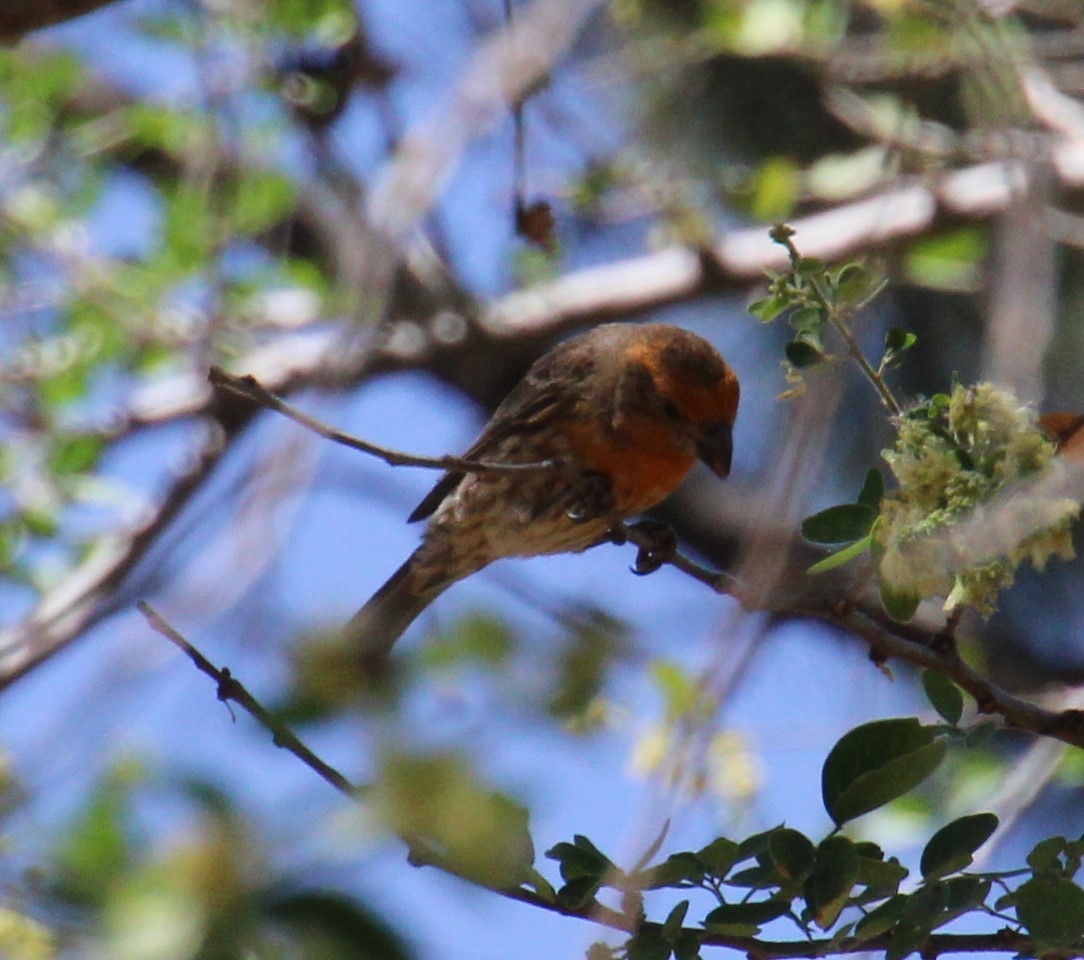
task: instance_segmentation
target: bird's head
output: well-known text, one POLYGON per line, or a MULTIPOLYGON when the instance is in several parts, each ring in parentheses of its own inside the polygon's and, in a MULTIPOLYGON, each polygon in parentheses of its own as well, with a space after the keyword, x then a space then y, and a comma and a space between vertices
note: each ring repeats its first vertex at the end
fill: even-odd
POLYGON ((739 380, 720 354, 708 341, 693 333, 670 325, 649 324, 638 327, 638 334, 624 352, 624 366, 618 391, 617 411, 633 409, 639 414, 649 414, 669 442, 684 446, 722 478, 730 473, 733 446, 732 433, 740 398, 739 380))

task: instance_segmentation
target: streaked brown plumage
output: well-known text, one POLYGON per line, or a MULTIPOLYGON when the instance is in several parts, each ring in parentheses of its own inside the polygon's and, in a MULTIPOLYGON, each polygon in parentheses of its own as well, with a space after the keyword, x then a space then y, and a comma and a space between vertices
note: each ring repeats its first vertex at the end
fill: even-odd
POLYGON ((730 472, 731 432, 739 401, 738 380, 715 349, 700 336, 666 324, 606 324, 561 344, 540 358, 499 407, 465 458, 512 463, 560 461, 561 470, 508 474, 450 473, 443 476, 410 516, 411 521, 430 518, 422 544, 348 623, 343 636, 359 644, 365 662, 378 665, 408 626, 444 589, 500 558, 582 551, 604 540, 610 527, 657 504, 676 488, 699 458, 723 478, 730 472))

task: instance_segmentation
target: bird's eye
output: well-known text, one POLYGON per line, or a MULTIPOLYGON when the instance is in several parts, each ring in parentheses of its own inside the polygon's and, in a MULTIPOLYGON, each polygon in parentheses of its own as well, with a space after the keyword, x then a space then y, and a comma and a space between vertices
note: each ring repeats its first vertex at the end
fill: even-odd
POLYGON ((681 409, 673 401, 667 400, 663 402, 663 412, 666 417, 675 420, 684 420, 685 418, 681 409))

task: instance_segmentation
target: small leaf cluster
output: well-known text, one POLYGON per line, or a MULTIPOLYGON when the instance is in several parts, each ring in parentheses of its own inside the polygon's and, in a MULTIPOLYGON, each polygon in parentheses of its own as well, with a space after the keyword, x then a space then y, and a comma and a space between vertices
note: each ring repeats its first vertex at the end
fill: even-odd
MULTIPOLYGON (((664 838, 660 837, 636 866, 626 872, 584 835, 556 845, 545 854, 558 863, 563 884, 555 893, 555 903, 565 911, 590 914, 607 888, 615 892, 634 934, 621 948, 594 945, 591 956, 637 960, 691 960, 706 946, 760 936, 764 927, 777 921, 792 925, 813 944, 822 953, 885 950, 888 960, 899 960, 924 949, 932 933, 966 914, 980 914, 1007 931, 1024 955, 1051 949, 1079 951, 1084 933, 1084 892, 1073 880, 1084 855, 1084 841, 1053 837, 1039 844, 1028 859, 1029 871, 968 873, 975 853, 995 832, 999 819, 989 812, 965 815, 939 828, 926 843, 919 861, 920 880, 908 893, 900 890, 911 871, 872 842, 853 840, 839 832, 844 825, 895 800, 929 778, 939 767, 951 742, 967 744, 984 731, 959 728, 965 702, 961 690, 938 673, 926 673, 923 687, 944 723, 924 724, 914 717, 877 720, 849 731, 833 747, 822 769, 822 800, 836 828, 819 843, 784 824, 738 841, 720 836, 698 850, 680 851, 652 865, 664 838), (672 907, 660 922, 647 919, 644 894, 665 889, 695 893, 672 907), (1028 876, 1015 888, 1008 881, 1028 876), (699 911, 698 924, 686 922, 699 911), (707 895, 707 906, 693 909, 707 895)), ((771 957, 773 942, 761 938, 756 951, 771 957)))
MULTIPOLYGON (((797 375, 797 371, 830 360, 831 355, 826 345, 826 334, 830 326, 840 324, 875 298, 885 286, 885 281, 862 263, 850 262, 837 269, 831 269, 820 259, 802 256, 793 243, 794 229, 779 223, 770 232, 771 239, 787 248, 792 267, 788 272, 767 271, 770 281, 767 296, 750 304, 749 311, 766 323, 783 316, 794 331, 794 336, 784 349, 791 378, 797 375)), ((914 344, 914 335, 894 329, 890 334, 880 366, 881 373, 898 360, 900 354, 914 344)))

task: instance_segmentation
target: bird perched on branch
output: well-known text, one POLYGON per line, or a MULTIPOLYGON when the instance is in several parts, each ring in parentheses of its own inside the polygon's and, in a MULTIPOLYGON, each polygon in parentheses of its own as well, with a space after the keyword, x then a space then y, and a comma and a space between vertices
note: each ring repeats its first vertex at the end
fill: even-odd
POLYGON ((464 458, 492 463, 540 464, 539 469, 522 472, 447 472, 409 517, 410 521, 429 520, 422 544, 346 625, 343 637, 358 644, 367 667, 379 668, 396 640, 434 599, 453 584, 500 558, 582 551, 612 538, 615 526, 659 503, 676 488, 699 458, 720 477, 726 477, 731 466, 732 430, 739 401, 739 381, 715 348, 700 336, 667 324, 606 324, 562 343, 538 359, 498 408, 464 458))

